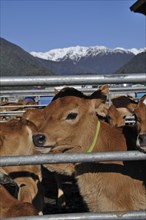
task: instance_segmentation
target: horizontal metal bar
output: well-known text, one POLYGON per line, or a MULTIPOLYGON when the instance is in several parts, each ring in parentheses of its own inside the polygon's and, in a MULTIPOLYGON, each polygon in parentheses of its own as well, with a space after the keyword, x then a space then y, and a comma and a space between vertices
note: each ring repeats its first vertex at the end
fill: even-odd
MULTIPOLYGON (((51 88, 44 89, 34 90, 30 89, 26 90, 1 90, 2 94, 7 95, 15 94, 19 94, 21 93, 25 95, 29 93, 30 94, 34 95, 39 94, 44 94, 42 95, 46 94, 47 95, 49 93, 54 94, 54 87, 49 87, 51 88)), ((127 91, 145 91, 146 89, 146 87, 144 86, 139 86, 137 87, 111 87, 108 89, 112 92, 127 91)), ((78 89, 80 89, 80 91, 85 92, 92 92, 96 90, 96 88, 87 88, 82 87, 78 89)), ((74 86, 75 88, 75 85, 74 86)))
MULTIPOLYGON (((35 96, 33 97, 38 96, 54 96, 54 87, 49 89, 33 90, 5 90, 1 91, 0 97, 13 97, 17 95, 18 96, 35 96)), ((146 92, 146 87, 144 86, 142 87, 125 87, 113 88, 109 88, 110 92, 115 93, 119 93, 128 92, 126 93, 133 92, 146 92)), ((97 89, 95 88, 80 88, 79 90, 85 93, 86 94, 94 92, 97 89)))
POLYGON ((54 87, 49 89, 32 90, 28 89, 30 90, 1 90, 1 96, 4 96, 9 95, 11 96, 14 95, 12 96, 17 95, 24 95, 24 96, 29 94, 30 95, 35 96, 44 95, 48 96, 49 95, 54 95, 54 87))
POLYGON ((32 108, 43 107, 46 105, 36 105, 38 104, 32 105, 27 104, 29 105, 18 105, 20 104, 16 105, 13 105, 13 102, 12 105, 1 105, 0 108, 1 109, 5 108, 3 109, 8 108, 32 108))
POLYGON ((52 220, 116 220, 114 219, 121 220, 145 220, 146 218, 146 211, 131 211, 129 212, 114 212, 96 213, 80 213, 62 214, 54 214, 50 215, 36 216, 26 217, 8 218, 3 218, 3 220, 9 219, 24 220, 47 220, 45 219, 52 220))
POLYGON ((60 163, 64 163, 83 162, 92 162, 111 161, 116 161, 120 160, 124 161, 139 160, 146 160, 146 154, 143 153, 138 151, 118 151, 114 152, 108 152, 88 153, 74 153, 52 154, 31 155, 19 156, 7 156, 0 157, 0 166, 5 166, 22 165, 39 164, 60 163))
POLYGON ((124 92, 122 91, 129 92, 134 92, 143 91, 141 92, 145 91, 144 92, 146 91, 146 87, 144 86, 140 86, 142 87, 124 87, 110 88, 110 91, 113 92, 124 92))
POLYGON ((2 111, 4 112, 0 112, 0 116, 11 115, 22 115, 26 112, 24 111, 2 111))
MULTIPOLYGON (((0 106, 1 110, 3 108, 10 108, 8 107, 12 108, 13 107, 22 108, 26 107, 27 108, 38 107, 38 105, 37 104, 33 105, 28 105, 30 104, 26 105, 25 104, 23 105, 18 105, 20 104, 14 105, 13 106, 13 102, 11 105, 4 105, 0 106)), ((8 104, 9 104, 9 103, 8 102, 8 104)))
POLYGON ((142 83, 146 82, 146 77, 145 73, 137 73, 135 74, 122 74, 102 75, 85 75, 69 76, 65 75, 61 76, 47 76, 49 77, 43 76, 39 76, 41 77, 35 76, 23 77, 19 76, 11 77, 1 77, 0 80, 0 85, 3 86, 22 86, 27 85, 25 86, 41 85, 45 86, 47 85, 51 86, 68 85, 74 85, 72 84, 81 85, 89 85, 87 84, 94 85, 106 83, 112 83, 110 84, 119 83, 142 83))

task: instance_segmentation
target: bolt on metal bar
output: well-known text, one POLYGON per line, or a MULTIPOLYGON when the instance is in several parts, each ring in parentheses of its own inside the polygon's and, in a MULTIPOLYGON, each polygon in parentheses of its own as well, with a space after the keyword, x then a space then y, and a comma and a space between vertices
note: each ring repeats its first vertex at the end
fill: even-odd
POLYGON ((74 153, 54 154, 45 154, 35 155, 15 156, 4 156, 0 157, 0 166, 4 166, 23 165, 34 165, 38 164, 61 163, 70 163, 79 162, 77 163, 84 162, 93 162, 112 161, 116 161, 120 160, 124 161, 139 160, 146 160, 146 154, 143 153, 138 151, 117 151, 113 152, 108 152, 88 153, 74 153))
POLYGON ((138 73, 134 74, 124 74, 100 75, 87 75, 69 76, 65 75, 61 76, 47 76, 49 77, 43 76, 39 76, 41 77, 35 76, 23 77, 19 76, 11 77, 2 77, 0 78, 0 82, 1 86, 21 86, 28 85, 26 86, 41 85, 47 85, 51 86, 60 85, 75 85, 73 84, 80 85, 80 84, 85 85, 89 84, 91 85, 107 83, 113 83, 111 84, 118 83, 142 83, 146 82, 146 77, 145 73, 138 73))
POLYGON ((115 212, 91 213, 93 212, 87 213, 80 213, 62 214, 57 214, 38 216, 22 217, 10 218, 3 218, 3 220, 8 220, 12 219, 19 220, 47 220, 45 219, 52 220, 145 220, 146 218, 146 211, 131 211, 127 212, 115 212))

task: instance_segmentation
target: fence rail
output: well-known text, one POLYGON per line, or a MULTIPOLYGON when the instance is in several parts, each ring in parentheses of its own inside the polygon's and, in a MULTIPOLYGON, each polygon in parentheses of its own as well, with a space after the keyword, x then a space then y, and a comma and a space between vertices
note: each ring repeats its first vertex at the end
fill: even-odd
MULTIPOLYGON (((1 94, 0 96, 3 97, 15 96, 19 95, 24 96, 29 96, 27 95, 35 96, 39 95, 43 96, 54 95, 54 87, 46 89, 32 90, 1 90, 1 94)), ((122 92, 120 93, 127 92, 144 92, 146 91, 146 87, 144 86, 137 86, 135 87, 121 87, 113 88, 111 87, 109 88, 110 92, 122 92)), ((80 91, 87 93, 87 94, 90 93, 94 92, 96 88, 80 88, 80 91)))
POLYGON ((146 154, 143 153, 138 151, 117 151, 115 152, 108 152, 88 153, 73 153, 53 154, 30 155, 20 156, 8 156, 0 157, 0 166, 27 165, 36 165, 40 164, 59 163, 71 163, 78 162, 76 163, 83 162, 98 162, 113 161, 124 160, 122 161, 142 160, 146 160, 146 154))
POLYGON ((88 75, 68 76, 67 75, 61 76, 39 76, 41 77, 35 76, 23 77, 19 76, 11 77, 1 77, 0 80, 0 85, 3 86, 28 86, 41 85, 45 86, 50 85, 48 86, 71 85, 93 85, 107 83, 112 83, 110 84, 119 83, 142 83, 146 82, 146 74, 144 73, 138 73, 134 74, 121 74, 115 75, 117 74, 107 75, 88 75))
POLYGON ((97 213, 84 213, 60 214, 55 214, 51 215, 37 216, 26 217, 8 218, 3 218, 3 220, 13 219, 20 220, 56 220, 145 220, 146 218, 146 211, 135 211, 131 212, 115 212, 97 213))

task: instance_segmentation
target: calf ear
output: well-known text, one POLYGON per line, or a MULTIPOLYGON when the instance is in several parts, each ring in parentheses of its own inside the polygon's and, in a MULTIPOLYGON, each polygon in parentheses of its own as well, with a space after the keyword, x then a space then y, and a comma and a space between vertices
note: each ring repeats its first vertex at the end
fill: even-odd
POLYGON ((136 103, 131 103, 127 105, 127 109, 132 113, 134 112, 138 104, 136 103))
POLYGON ((101 115, 101 116, 105 114, 106 113, 102 113, 105 111, 106 112, 105 108, 106 109, 105 105, 102 100, 103 99, 91 99, 90 102, 90 109, 92 112, 96 112, 97 114, 101 115))
POLYGON ((109 88, 108 84, 104 84, 106 85, 103 85, 99 87, 103 95, 104 94, 106 96, 108 96, 109 92, 109 88))
POLYGON ((99 116, 106 117, 108 113, 108 109, 109 107, 107 103, 102 103, 97 107, 96 112, 99 116))
POLYGON ((54 91, 55 95, 61 91, 59 90, 55 88, 54 87, 54 91))
POLYGON ((146 105, 146 95, 144 95, 144 96, 140 98, 140 102, 146 105))

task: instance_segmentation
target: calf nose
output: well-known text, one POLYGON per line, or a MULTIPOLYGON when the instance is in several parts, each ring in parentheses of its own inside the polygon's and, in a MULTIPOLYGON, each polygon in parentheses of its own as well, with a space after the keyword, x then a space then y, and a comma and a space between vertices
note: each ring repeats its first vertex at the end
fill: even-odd
POLYGON ((139 137, 139 142, 141 147, 146 146, 146 133, 144 134, 140 134, 139 137))
POLYGON ((46 136, 43 134, 36 134, 34 135, 33 136, 33 142, 36 147, 40 147, 44 145, 46 140, 46 136))

